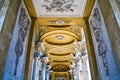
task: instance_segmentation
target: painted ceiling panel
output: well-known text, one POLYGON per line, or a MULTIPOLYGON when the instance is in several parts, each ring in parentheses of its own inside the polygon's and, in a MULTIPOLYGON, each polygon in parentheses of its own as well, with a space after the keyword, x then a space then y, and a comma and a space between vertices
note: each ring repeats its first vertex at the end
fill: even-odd
POLYGON ((83 17, 84 12, 87 0, 32 0, 33 2, 34 7, 36 11, 37 17, 83 17))

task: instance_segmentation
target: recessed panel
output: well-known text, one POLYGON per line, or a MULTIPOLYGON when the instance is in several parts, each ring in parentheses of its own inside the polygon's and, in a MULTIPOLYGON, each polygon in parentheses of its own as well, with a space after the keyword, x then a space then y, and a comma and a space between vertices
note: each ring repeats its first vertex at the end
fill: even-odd
POLYGON ((71 36, 66 34, 54 34, 49 36, 44 40, 48 43, 57 45, 61 45, 73 43, 75 41, 74 37, 71 36))
POLYGON ((87 0, 32 0, 33 2, 34 7, 36 11, 38 17, 83 17, 84 12, 85 8, 85 7, 87 0))

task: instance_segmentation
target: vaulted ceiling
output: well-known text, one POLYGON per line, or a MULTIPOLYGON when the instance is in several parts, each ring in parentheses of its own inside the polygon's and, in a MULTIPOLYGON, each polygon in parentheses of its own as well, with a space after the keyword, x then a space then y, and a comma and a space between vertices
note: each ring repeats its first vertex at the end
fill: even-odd
POLYGON ((44 54, 48 56, 49 62, 52 67, 51 68, 53 71, 58 72, 65 72, 69 70, 72 63, 72 61, 76 53, 76 49, 78 49, 78 41, 79 43, 82 39, 83 38, 81 34, 82 34, 82 27, 86 26, 85 25, 85 23, 84 19, 89 17, 90 13, 94 3, 94 0, 25 0, 28 10, 30 14, 31 18, 36 18, 36 20, 35 25, 39 33, 39 40, 43 43, 44 47, 44 51, 43 49, 44 54))
MULTIPOLYGON (((48 56, 49 60, 50 63, 53 69, 53 70, 58 71, 59 69, 53 67, 60 66, 60 65, 64 67, 65 67, 65 72, 67 68, 68 71, 70 67, 69 67, 71 64, 74 56, 76 52, 76 47, 78 46, 77 43, 79 41, 81 41, 81 27, 79 26, 71 26, 67 25, 69 26, 53 26, 55 27, 51 26, 39 26, 39 31, 40 31, 39 35, 40 37, 40 41, 43 42, 44 48, 45 48, 44 50, 44 54, 46 54, 48 56)), ((63 68, 62 71, 64 71, 63 68)))

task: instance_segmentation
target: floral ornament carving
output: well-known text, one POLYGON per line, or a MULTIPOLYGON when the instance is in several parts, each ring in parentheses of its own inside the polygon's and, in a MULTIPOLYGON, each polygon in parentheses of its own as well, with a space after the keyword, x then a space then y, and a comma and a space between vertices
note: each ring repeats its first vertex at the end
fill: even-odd
POLYGON ((18 75, 17 74, 17 69, 19 61, 19 59, 23 54, 23 47, 25 40, 26 37, 30 26, 30 21, 28 16, 24 8, 22 8, 21 7, 20 12, 18 23, 19 28, 18 33, 18 39, 15 46, 16 60, 15 65, 14 76, 18 75))
POLYGON ((92 17, 90 21, 90 25, 91 25, 94 33, 97 44, 98 55, 101 56, 103 63, 104 68, 106 72, 107 77, 109 74, 108 65, 107 58, 106 57, 107 47, 105 43, 103 37, 104 39, 103 34, 101 27, 102 25, 101 17, 99 11, 99 9, 98 8, 94 8, 94 11, 92 17))
POLYGON ((73 30, 71 31, 80 37, 81 37, 81 27, 76 25, 77 26, 72 26, 71 30, 73 30))
POLYGON ((49 12, 61 12, 61 13, 66 11, 70 11, 73 12, 74 11, 71 7, 73 6, 74 0, 44 0, 45 2, 49 4, 50 5, 42 5, 42 7, 45 7, 46 11, 49 12))
POLYGON ((40 36, 41 36, 48 31, 48 27, 46 26, 40 26, 39 28, 40 32, 40 36))

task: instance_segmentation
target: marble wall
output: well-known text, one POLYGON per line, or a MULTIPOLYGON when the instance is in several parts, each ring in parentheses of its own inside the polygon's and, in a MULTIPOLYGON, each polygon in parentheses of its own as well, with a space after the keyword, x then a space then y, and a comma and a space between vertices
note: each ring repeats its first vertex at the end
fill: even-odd
POLYGON ((102 80, 118 80, 120 79, 120 75, 119 71, 118 66, 115 59, 113 50, 112 49, 112 48, 109 38, 106 27, 101 11, 101 10, 97 1, 97 0, 96 1, 91 14, 89 19, 89 23, 92 36, 93 42, 95 53, 96 58, 97 62, 98 70, 99 70, 100 78, 102 80))
MULTIPOLYGON (((0 33, 0 80, 1 80, 5 65, 7 56, 8 55, 8 51, 11 40, 11 35, 13 32, 14 27, 17 15, 18 11, 18 10, 20 3, 21 0, 10 0, 9 7, 8 5, 8 10, 7 10, 5 18, 4 23, 2 26, 2 31, 0 33)), ((4 3, 5 0, 0 0, 0 5, 4 3)))
MULTIPOLYGON (((119 71, 120 69, 120 36, 119 38, 120 33, 120 29, 118 24, 116 20, 116 18, 114 12, 110 3, 110 1, 106 0, 98 0, 99 4, 101 8, 101 9, 104 19, 106 26, 110 39, 113 49, 117 62, 117 63, 119 67, 119 71)), ((115 0, 117 4, 120 4, 116 1, 118 0, 115 0)), ((120 10, 120 7, 119 8, 120 10)))
POLYGON ((24 74, 24 68, 26 60, 27 46, 28 48, 27 44, 28 46, 29 33, 31 24, 31 20, 28 13, 23 1, 22 0, 20 5, 18 14, 15 25, 14 30, 13 32, 11 41, 8 53, 8 57, 7 58, 5 67, 3 76, 2 80, 23 80, 24 74))

